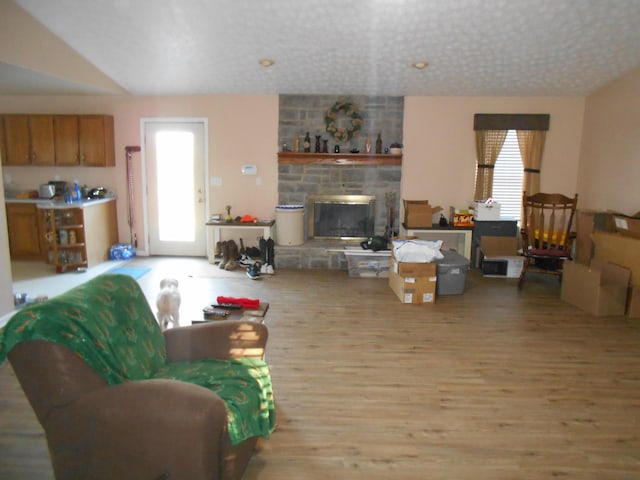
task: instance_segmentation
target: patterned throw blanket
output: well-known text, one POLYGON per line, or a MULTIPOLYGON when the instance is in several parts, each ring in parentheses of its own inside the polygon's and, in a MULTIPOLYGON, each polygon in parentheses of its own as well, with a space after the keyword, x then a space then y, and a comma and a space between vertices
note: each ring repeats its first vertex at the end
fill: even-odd
POLYGON ((110 385, 131 381, 160 378, 178 380, 196 384, 212 390, 226 402, 229 434, 233 445, 253 436, 268 437, 275 427, 275 410, 269 366, 262 360, 252 358, 216 359, 171 363, 167 362, 165 340, 139 284, 128 275, 105 274, 48 301, 25 308, 15 314, 0 332, 0 364, 18 343, 29 340, 45 340, 59 343, 75 351, 110 385))

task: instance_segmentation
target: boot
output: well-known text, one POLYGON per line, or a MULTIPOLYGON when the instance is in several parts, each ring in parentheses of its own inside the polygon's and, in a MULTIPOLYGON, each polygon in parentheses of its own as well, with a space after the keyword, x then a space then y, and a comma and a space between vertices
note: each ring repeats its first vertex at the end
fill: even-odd
POLYGON ((229 240, 227 243, 228 255, 229 259, 225 266, 225 270, 235 270, 237 267, 237 261, 239 258, 239 251, 238 246, 234 240, 229 240))
POLYGON ((267 248, 267 241, 263 238, 265 237, 259 237, 259 244, 260 256, 261 268, 260 272, 264 274, 268 273, 267 272, 267 258, 268 253, 267 248))
POLYGON ((275 269, 275 244, 274 239, 270 238, 266 241, 267 255, 267 274, 274 274, 275 272, 274 267, 275 269))
POLYGON ((226 265, 229 261, 229 255, 228 242, 226 241, 220 241, 215 247, 220 249, 220 253, 222 257, 219 264, 219 268, 221 269, 225 269, 226 265))

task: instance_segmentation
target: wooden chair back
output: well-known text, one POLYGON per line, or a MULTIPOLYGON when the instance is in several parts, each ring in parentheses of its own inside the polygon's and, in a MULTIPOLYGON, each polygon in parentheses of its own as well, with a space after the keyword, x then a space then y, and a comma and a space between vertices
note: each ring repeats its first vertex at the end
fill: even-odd
POLYGON ((573 198, 557 193, 538 193, 528 196, 524 191, 523 198, 523 223, 522 227, 523 241, 523 251, 525 255, 532 250, 543 255, 545 250, 556 254, 560 251, 570 254, 573 238, 571 230, 577 203, 577 193, 573 198))

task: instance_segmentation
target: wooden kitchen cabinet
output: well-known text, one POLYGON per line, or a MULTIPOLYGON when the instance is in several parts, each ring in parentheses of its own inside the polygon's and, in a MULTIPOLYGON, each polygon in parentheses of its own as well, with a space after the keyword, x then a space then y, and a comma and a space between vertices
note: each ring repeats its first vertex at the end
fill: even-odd
POLYGON ((39 227, 38 212, 35 204, 19 203, 7 203, 6 207, 10 254, 11 259, 20 260, 43 260, 43 252, 41 248, 42 242, 42 235, 39 227))
POLYGON ((108 167, 115 166, 114 137, 114 124, 112 116, 102 115, 80 115, 78 118, 78 135, 80 158, 80 164, 85 166, 108 167))
POLYGON ((56 115, 54 119, 56 164, 60 166, 89 166, 104 167, 115 166, 114 139, 114 132, 113 117, 105 115, 56 115))
POLYGON ((80 163, 79 148, 78 117, 75 115, 55 115, 54 120, 55 154, 55 163, 59 166, 78 166, 80 163))
POLYGON ((4 129, 4 148, 6 152, 6 160, 2 162, 7 165, 55 165, 53 115, 5 115, 3 119, 4 129))
POLYGON ((87 203, 77 207, 72 206, 57 208, 41 208, 39 217, 41 230, 45 241, 44 249, 48 263, 55 265, 57 273, 62 273, 68 270, 76 270, 86 268, 108 260, 110 247, 118 241, 116 206, 115 199, 104 202, 87 203))

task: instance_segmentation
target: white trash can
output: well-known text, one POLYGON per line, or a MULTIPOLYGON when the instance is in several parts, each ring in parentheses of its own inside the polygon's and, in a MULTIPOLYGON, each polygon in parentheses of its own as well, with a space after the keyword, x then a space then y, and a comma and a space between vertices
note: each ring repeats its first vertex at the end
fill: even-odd
POLYGON ((304 243, 304 205, 278 205, 276 208, 276 243, 279 245, 286 245, 290 246, 301 245, 304 243))

